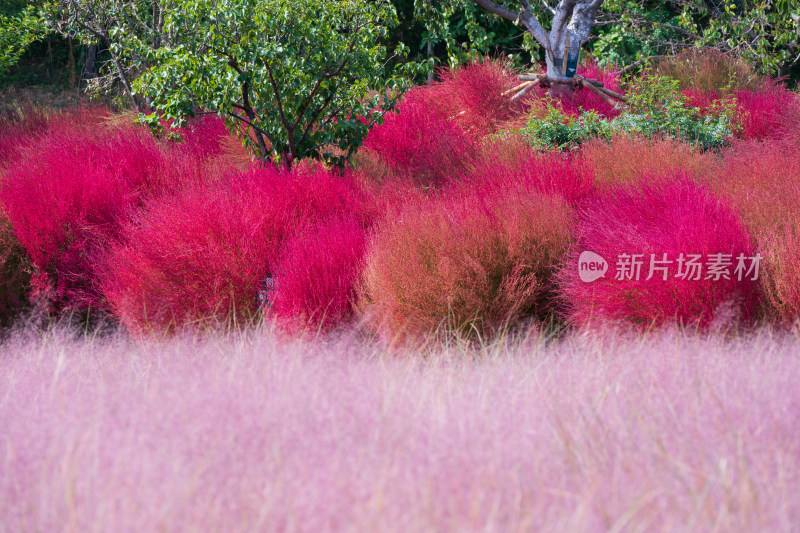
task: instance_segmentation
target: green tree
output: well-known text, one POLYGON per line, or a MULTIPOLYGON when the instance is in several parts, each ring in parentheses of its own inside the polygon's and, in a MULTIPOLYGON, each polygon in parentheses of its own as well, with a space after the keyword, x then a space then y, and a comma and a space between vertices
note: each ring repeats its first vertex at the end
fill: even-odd
POLYGON ((424 30, 418 46, 421 50, 426 46, 429 56, 435 56, 451 67, 486 55, 506 57, 518 65, 530 63, 532 55, 543 60, 545 55, 538 56, 541 50, 530 34, 509 20, 498 17, 469 0, 414 0, 414 17, 423 24, 424 30))
POLYGON ((164 32, 164 19, 170 0, 59 0, 48 5, 47 16, 48 23, 58 34, 74 39, 87 46, 99 45, 106 52, 108 60, 102 62, 99 74, 93 81, 92 89, 110 92, 121 91, 140 112, 151 110, 150 102, 134 94, 132 83, 141 72, 149 67, 152 51, 170 43, 176 36, 164 32))
MULTIPOLYGON (((589 38, 597 11, 604 0, 561 0, 552 6, 545 0, 534 2, 523 0, 494 1, 490 0, 445 0, 437 10, 434 0, 418 0, 419 9, 434 14, 432 26, 438 25, 438 33, 447 37, 449 15, 457 9, 470 14, 478 8, 520 27, 524 32, 524 41, 526 49, 530 51, 535 50, 537 45, 544 51, 544 55, 548 80, 557 81, 571 80, 574 76, 580 49, 589 38), (549 25, 550 29, 546 30, 544 25, 549 25)), ((474 20, 468 26, 468 33, 472 42, 481 45, 490 38, 481 25, 474 20)))
POLYGON ((642 63, 649 58, 675 54, 687 48, 702 46, 712 48, 744 58, 758 67, 761 72, 775 76, 800 76, 800 0, 698 0, 690 2, 683 0, 606 0, 596 26, 596 36, 592 43, 593 52, 602 62, 622 64, 642 63))
POLYGON ((17 62, 28 47, 47 33, 46 25, 36 12, 32 5, 18 13, 13 15, 0 14, 0 73, 10 68, 17 62))
MULTIPOLYGON (((396 14, 390 2, 357 0, 338 1, 328 0, 172 0, 164 11, 163 33, 173 36, 172 41, 157 48, 141 40, 125 45, 148 66, 133 84, 134 92, 147 97, 164 118, 181 121, 199 112, 214 112, 225 118, 232 130, 248 132, 242 138, 264 158, 271 157, 286 163, 309 157, 340 161, 357 148, 368 131, 394 103, 404 79, 389 71, 387 48, 381 44, 389 27, 396 23, 396 14), (334 147, 342 151, 334 156, 334 147)), ((414 71, 411 63, 402 70, 407 73, 414 71)))

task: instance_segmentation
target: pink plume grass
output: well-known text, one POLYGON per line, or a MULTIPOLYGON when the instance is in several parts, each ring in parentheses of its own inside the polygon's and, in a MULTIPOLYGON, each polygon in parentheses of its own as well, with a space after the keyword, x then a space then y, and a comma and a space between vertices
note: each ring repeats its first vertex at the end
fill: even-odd
POLYGON ((178 338, 167 342, 143 342, 120 338, 71 339, 60 333, 21 336, 0 346, 0 532, 77 530, 89 533, 113 531, 293 531, 297 532, 554 531, 607 532, 611 530, 793 532, 800 521, 800 438, 798 421, 800 357, 796 336, 765 332, 748 338, 689 337, 673 332, 641 338, 569 336, 554 343, 492 344, 481 350, 452 346, 395 354, 352 337, 325 341, 280 341, 268 333, 178 338))

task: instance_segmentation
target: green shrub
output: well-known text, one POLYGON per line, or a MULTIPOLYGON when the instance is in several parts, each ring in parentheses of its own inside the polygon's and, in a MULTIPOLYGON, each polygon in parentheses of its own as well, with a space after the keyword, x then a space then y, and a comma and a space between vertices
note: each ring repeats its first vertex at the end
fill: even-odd
POLYGON ((613 130, 612 123, 596 112, 590 111, 582 112, 578 117, 566 116, 548 102, 546 115, 542 118, 533 117, 521 131, 522 135, 538 150, 547 150, 555 148, 561 150, 570 150, 579 146, 584 142, 594 138, 602 138, 610 141, 613 130))
POLYGON ((704 149, 714 148, 724 145, 733 134, 732 126, 736 109, 735 100, 723 99, 714 101, 709 113, 691 106, 684 95, 680 93, 678 80, 660 76, 645 76, 630 83, 627 94, 629 109, 613 120, 615 131, 640 134, 650 137, 658 135, 680 139, 704 149))
POLYGON ((627 93, 627 108, 618 116, 610 120, 592 111, 582 111, 577 117, 565 115, 548 101, 545 116, 532 114, 526 126, 521 129, 522 135, 536 148, 542 150, 573 150, 588 140, 597 138, 609 140, 613 135, 634 135, 648 137, 672 138, 686 142, 705 150, 725 145, 732 135, 736 104, 734 100, 722 99, 714 101, 710 108, 704 110, 691 106, 679 89, 679 81, 661 76, 647 76, 630 82, 627 93))

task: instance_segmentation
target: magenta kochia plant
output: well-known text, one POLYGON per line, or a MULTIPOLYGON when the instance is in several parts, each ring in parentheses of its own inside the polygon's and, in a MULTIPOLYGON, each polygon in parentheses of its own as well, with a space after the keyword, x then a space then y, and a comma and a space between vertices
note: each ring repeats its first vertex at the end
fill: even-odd
POLYGON ((667 176, 651 176, 634 186, 613 188, 589 199, 581 210, 575 245, 559 276, 566 319, 573 325, 619 321, 631 323, 645 328, 669 322, 704 328, 717 321, 725 325, 754 318, 758 300, 758 281, 753 280, 756 271, 750 271, 757 253, 737 211, 685 174, 680 172, 667 176), (606 275, 593 281, 583 281, 579 275, 579 256, 586 251, 600 255, 608 264, 606 275), (746 270, 738 272, 740 254, 746 270), (714 272, 728 271, 728 279, 714 272))
POLYGON ((19 117, 12 132, 16 137, 5 143, 13 153, 2 173, 0 184, 0 198, 15 240, 20 243, 30 261, 33 273, 31 298, 45 302, 50 310, 58 312, 68 309, 106 308, 106 302, 98 290, 96 266, 108 245, 119 237, 121 224, 147 201, 201 183, 213 181, 222 170, 229 137, 220 119, 208 117, 179 131, 184 142, 173 142, 156 139, 145 129, 134 124, 130 114, 112 114, 100 107, 45 115, 33 108, 19 117))
POLYGON ((426 101, 425 88, 421 87, 410 92, 399 105, 397 111, 386 116, 384 123, 372 129, 364 141, 364 148, 376 152, 394 173, 420 186, 440 185, 469 168, 476 155, 476 141, 440 108, 426 101))
POLYGON ((351 318, 356 294, 356 284, 363 268, 366 233, 364 221, 352 216, 345 216, 323 221, 317 224, 299 228, 287 241, 276 262, 274 295, 268 303, 268 313, 293 329, 308 326, 329 329, 351 318))
POLYGON ((444 69, 439 72, 440 80, 428 86, 420 87, 414 97, 421 98, 430 106, 442 112, 465 131, 476 136, 496 133, 505 122, 521 115, 527 107, 526 99, 512 100, 513 93, 508 92, 520 83, 517 76, 505 61, 485 58, 451 69, 444 69))
POLYGON ((48 300, 55 310, 71 307, 95 307, 101 304, 94 282, 94 258, 107 240, 116 236, 120 222, 147 194, 155 194, 167 185, 161 168, 165 162, 162 150, 146 130, 132 126, 112 126, 104 123, 104 112, 83 112, 57 117, 46 130, 19 142, 16 147, 17 156, 8 163, 0 189, 0 199, 14 233, 30 259, 34 271, 32 296, 48 300))
POLYGON ((484 152, 482 156, 469 171, 462 176, 462 183, 453 183, 452 191, 464 187, 474 193, 479 189, 483 189, 483 194, 489 194, 489 190, 502 191, 515 191, 525 194, 545 194, 558 196, 573 206, 588 196, 593 190, 593 169, 586 162, 558 153, 543 154, 536 151, 527 143, 518 145, 513 140, 505 139, 484 144, 484 152), (514 150, 510 158, 502 155, 505 143, 514 150))
POLYGON ((360 217, 363 200, 353 180, 315 167, 287 171, 268 166, 219 181, 188 188, 179 194, 156 200, 124 227, 119 241, 106 256, 101 281, 102 291, 115 315, 133 332, 173 330, 190 324, 205 325, 246 325, 257 315, 259 292, 266 279, 275 277, 276 262, 285 240, 297 228, 343 214, 360 217))

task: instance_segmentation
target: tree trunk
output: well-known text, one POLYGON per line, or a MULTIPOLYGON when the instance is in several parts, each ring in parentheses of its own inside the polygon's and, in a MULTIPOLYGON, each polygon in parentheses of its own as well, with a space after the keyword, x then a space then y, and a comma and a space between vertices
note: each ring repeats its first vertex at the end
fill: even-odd
POLYGON ((96 66, 97 62, 98 48, 98 44, 92 44, 87 46, 86 55, 81 77, 83 81, 95 78, 97 77, 97 70, 96 66))
POLYGON ((544 0, 540 0, 548 10, 554 13, 550 32, 546 32, 532 11, 529 0, 521 0, 522 11, 516 12, 490 0, 471 0, 476 4, 497 15, 522 25, 545 50, 547 75, 549 80, 564 80, 573 78, 581 45, 587 40, 595 19, 596 12, 604 0, 560 0, 555 8, 551 8, 544 0))
POLYGON ((68 81, 70 89, 77 89, 78 87, 75 57, 74 52, 74 45, 73 41, 70 36, 68 39, 68 62, 67 66, 68 72, 68 81))

